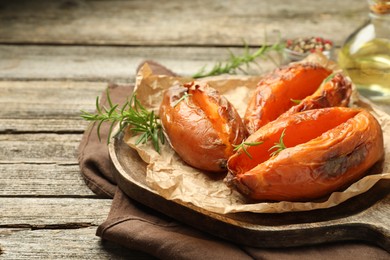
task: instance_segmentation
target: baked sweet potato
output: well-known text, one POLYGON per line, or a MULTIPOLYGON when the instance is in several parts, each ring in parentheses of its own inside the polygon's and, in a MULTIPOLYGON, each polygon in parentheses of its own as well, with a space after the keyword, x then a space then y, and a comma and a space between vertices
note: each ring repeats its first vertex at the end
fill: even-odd
POLYGON ((296 63, 277 69, 263 78, 258 84, 254 93, 249 101, 247 109, 244 118, 244 123, 249 133, 253 133, 262 126, 274 120, 293 106, 295 105, 294 100, 301 100, 314 93, 319 87, 325 78, 331 74, 331 71, 319 65, 310 63, 296 63))
POLYGON ((293 106, 287 111, 280 116, 288 116, 295 113, 313 109, 323 108, 337 106, 348 106, 350 98, 352 91, 352 85, 350 81, 344 76, 340 72, 330 76, 331 78, 325 80, 314 94, 308 96, 299 102, 299 104, 293 106))
POLYGON ((184 85, 179 85, 169 88, 164 94, 159 113, 163 128, 172 147, 184 161, 193 167, 208 171, 215 172, 226 171, 226 166, 227 160, 233 153, 234 145, 239 144, 248 136, 242 120, 236 110, 227 99, 222 96, 214 89, 210 87, 205 83, 192 82, 184 85))
POLYGON ((384 153, 382 129, 376 119, 366 110, 353 108, 339 107, 326 108, 310 110, 293 114, 287 117, 281 117, 261 128, 244 141, 248 144, 255 142, 262 143, 254 146, 247 145, 241 148, 228 161, 229 176, 227 178, 228 185, 236 188, 244 195, 255 200, 290 201, 303 201, 319 198, 344 187, 356 181, 363 176, 368 169, 381 159, 384 153), (284 148, 277 155, 271 156, 271 153, 275 151, 275 143, 284 148))

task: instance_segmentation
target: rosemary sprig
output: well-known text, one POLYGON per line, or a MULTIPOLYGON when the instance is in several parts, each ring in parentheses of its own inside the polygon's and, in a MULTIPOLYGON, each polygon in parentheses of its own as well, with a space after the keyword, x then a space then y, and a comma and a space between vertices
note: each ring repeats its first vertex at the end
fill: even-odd
POLYGON ((94 123, 98 123, 97 130, 99 141, 101 141, 100 131, 101 125, 105 122, 111 123, 108 134, 107 143, 109 143, 112 135, 113 128, 116 123, 119 123, 119 131, 116 133, 120 133, 125 127, 129 126, 130 131, 134 134, 139 136, 136 142, 136 145, 143 143, 143 144, 151 140, 154 148, 157 152, 160 152, 160 143, 164 145, 165 139, 162 129, 162 127, 157 115, 155 115, 154 111, 148 111, 139 101, 134 93, 126 103, 119 109, 117 104, 113 104, 110 97, 108 89, 107 90, 107 99, 109 107, 108 108, 99 106, 99 97, 96 98, 96 113, 91 113, 84 111, 82 111, 81 117, 86 120, 94 123))
POLYGON ((253 53, 250 53, 248 44, 244 44, 244 53, 240 56, 235 56, 230 50, 230 58, 227 62, 223 63, 222 62, 218 62, 214 65, 210 71, 206 72, 204 67, 199 70, 196 74, 192 75, 193 78, 200 78, 210 76, 214 76, 224 74, 230 74, 235 73, 236 70, 241 68, 244 65, 248 66, 249 64, 253 62, 258 58, 266 59, 271 51, 281 52, 285 47, 283 43, 278 42, 270 46, 265 44, 263 45, 253 53))
POLYGON ((259 145, 263 143, 262 141, 258 142, 247 142, 243 141, 242 143, 237 145, 233 145, 234 148, 233 151, 236 151, 240 149, 241 147, 242 149, 247 156, 251 159, 252 159, 252 157, 250 153, 248 152, 246 147, 249 146, 255 146, 259 145))
POLYGON ((293 103, 297 105, 301 103, 302 101, 303 100, 295 99, 290 99, 293 103))
POLYGON ((173 105, 173 107, 176 107, 181 101, 186 100, 184 101, 188 102, 188 99, 191 95, 192 97, 192 94, 188 94, 188 93, 186 90, 181 98, 180 96, 180 100, 179 98, 173 105))
POLYGON ((333 74, 328 75, 323 81, 321 85, 321 86, 332 80, 336 75, 336 73, 331 73, 333 74))
POLYGON ((275 143, 275 145, 270 148, 269 151, 276 149, 274 150, 276 151, 274 151, 269 155, 272 157, 278 155, 282 150, 286 149, 286 147, 283 140, 285 136, 285 129, 284 129, 281 134, 279 141, 280 142, 275 143))

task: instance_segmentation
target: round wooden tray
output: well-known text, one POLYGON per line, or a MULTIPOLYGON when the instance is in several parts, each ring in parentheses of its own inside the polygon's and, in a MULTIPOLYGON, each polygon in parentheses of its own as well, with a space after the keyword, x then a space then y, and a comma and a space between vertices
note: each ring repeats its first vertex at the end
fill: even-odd
POLYGON ((120 188, 130 197, 137 201, 179 221, 211 234, 243 245, 259 247, 286 247, 317 244, 329 242, 353 240, 359 240, 373 243, 390 252, 390 181, 382 180, 367 192, 358 196, 354 197, 339 205, 331 208, 302 212, 276 213, 247 213, 217 214, 195 206, 190 203, 167 200, 147 186, 145 179, 146 165, 134 150, 122 141, 122 135, 120 135, 109 144, 109 153, 116 170, 116 179, 120 188))

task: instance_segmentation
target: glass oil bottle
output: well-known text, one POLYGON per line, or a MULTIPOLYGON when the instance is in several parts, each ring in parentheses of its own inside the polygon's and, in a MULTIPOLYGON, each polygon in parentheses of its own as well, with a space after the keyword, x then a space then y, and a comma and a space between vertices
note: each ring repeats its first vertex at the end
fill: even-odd
POLYGON ((339 65, 350 77, 360 93, 374 101, 381 103, 390 104, 390 0, 368 0, 369 10, 369 20, 362 26, 349 36, 339 52, 338 61, 339 65))

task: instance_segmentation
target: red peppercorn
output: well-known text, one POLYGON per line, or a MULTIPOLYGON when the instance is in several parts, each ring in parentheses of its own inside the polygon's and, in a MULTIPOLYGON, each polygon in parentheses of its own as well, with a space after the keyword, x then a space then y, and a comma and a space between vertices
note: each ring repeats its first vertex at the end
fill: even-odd
POLYGON ((332 41, 324 39, 325 38, 319 37, 307 37, 309 38, 304 38, 290 39, 286 40, 286 47, 291 50, 300 53, 314 52, 319 51, 330 50, 333 45, 332 41))

